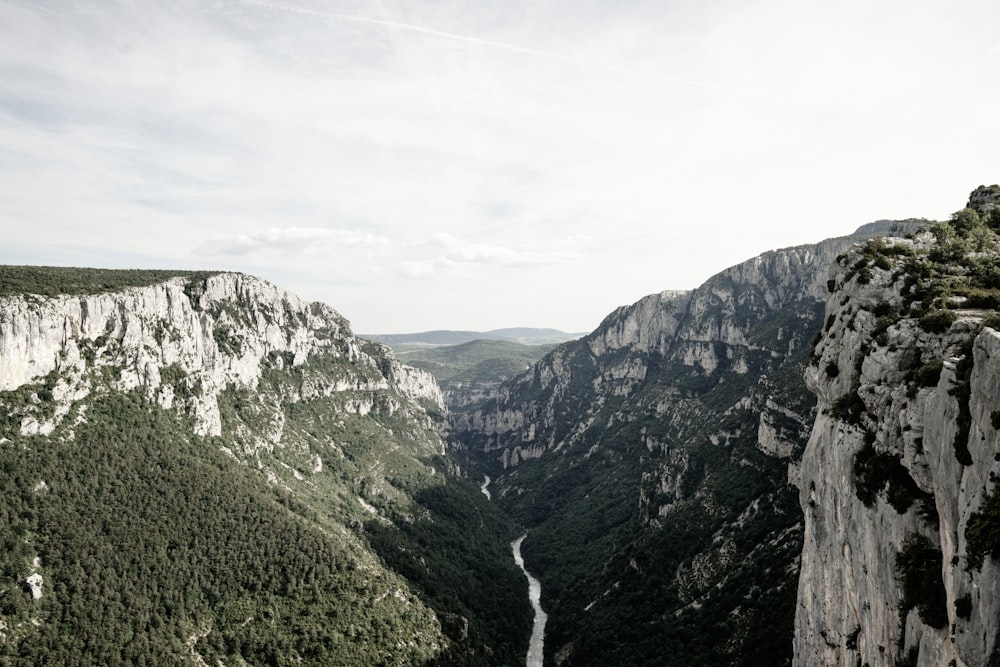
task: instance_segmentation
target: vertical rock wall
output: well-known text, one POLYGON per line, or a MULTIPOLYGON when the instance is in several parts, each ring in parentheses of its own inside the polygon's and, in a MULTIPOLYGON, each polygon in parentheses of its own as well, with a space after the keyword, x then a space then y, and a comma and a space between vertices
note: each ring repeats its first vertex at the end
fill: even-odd
POLYGON ((923 257, 936 242, 926 233, 914 242, 900 239, 851 251, 833 266, 825 329, 807 373, 807 384, 817 394, 819 412, 801 463, 799 485, 805 525, 795 629, 795 665, 863 665, 978 666, 996 663, 1000 623, 1000 586, 996 561, 987 556, 981 567, 970 563, 965 530, 972 516, 979 511, 1000 467, 1000 435, 997 431, 1000 388, 1000 333, 982 325, 986 310, 921 311, 926 305, 908 298, 916 284, 905 257, 923 257), (925 578, 915 585, 914 570, 925 578))

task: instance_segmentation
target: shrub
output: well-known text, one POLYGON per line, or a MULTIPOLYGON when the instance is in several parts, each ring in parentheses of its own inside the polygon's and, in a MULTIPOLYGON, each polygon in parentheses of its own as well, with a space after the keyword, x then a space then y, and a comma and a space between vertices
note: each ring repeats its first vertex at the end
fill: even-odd
POLYGON ((957 315, 953 312, 943 309, 932 309, 919 318, 919 326, 926 332, 939 334, 948 331, 952 324, 957 319, 957 315))
POLYGON ((970 566, 980 568, 986 555, 995 559, 1000 557, 1000 495, 995 490, 986 496, 979 511, 973 514, 968 521, 966 529, 967 556, 970 566))
POLYGON ((971 598, 968 594, 955 600, 955 611, 957 617, 967 620, 971 617, 972 605, 971 598))
POLYGON ((932 495, 920 489, 898 457, 888 453, 876 451, 869 441, 857 453, 854 458, 853 470, 856 496, 869 508, 873 505, 879 493, 886 489, 886 499, 900 515, 904 513, 918 500, 920 515, 929 523, 934 524, 937 517, 932 495))
POLYGON ((941 576, 943 556, 941 551, 931 544, 930 540, 924 536, 916 533, 911 533, 904 542, 902 549, 896 558, 896 574, 902 588, 902 597, 900 605, 900 618, 904 619, 909 611, 915 608, 923 622, 934 628, 942 628, 947 625, 946 594, 941 576))
POLYGON ((916 379, 920 386, 925 387, 932 387, 938 384, 943 366, 943 361, 939 359, 934 359, 924 364, 917 370, 916 379))
POLYGON ((831 407, 830 412, 831 416, 842 421, 859 426, 861 419, 861 415, 866 411, 866 407, 863 401, 858 394, 858 387, 856 386, 847 393, 836 399, 831 407))
POLYGON ((858 639, 861 630, 860 626, 856 626, 852 632, 848 634, 845 640, 845 647, 849 650, 857 650, 858 644, 858 639))

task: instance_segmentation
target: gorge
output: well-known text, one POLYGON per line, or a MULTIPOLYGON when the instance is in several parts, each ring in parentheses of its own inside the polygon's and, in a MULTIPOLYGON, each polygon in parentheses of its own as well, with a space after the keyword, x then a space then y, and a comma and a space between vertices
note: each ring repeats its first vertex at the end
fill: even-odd
POLYGON ((387 346, 355 337, 348 322, 329 306, 308 303, 260 279, 236 273, 133 272, 0 266, 0 474, 4 519, 0 529, 0 664, 367 664, 482 665, 551 665, 1000 665, 1000 523, 995 479, 1000 470, 1000 208, 1000 186, 978 188, 951 221, 880 221, 850 236, 766 253, 721 272, 694 290, 659 292, 613 312, 590 334, 555 348, 527 369, 448 408, 433 376, 400 363, 387 346))

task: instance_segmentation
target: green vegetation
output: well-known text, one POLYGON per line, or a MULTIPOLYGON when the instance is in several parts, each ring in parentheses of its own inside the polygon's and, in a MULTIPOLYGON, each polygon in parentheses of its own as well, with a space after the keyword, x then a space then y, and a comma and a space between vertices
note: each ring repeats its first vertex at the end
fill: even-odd
POLYGON ((30 417, 39 422, 51 419, 55 411, 55 405, 53 401, 53 392, 59 379, 58 373, 54 371, 41 378, 40 382, 25 384, 13 390, 0 392, 0 441, 4 438, 12 439, 18 436, 22 424, 25 419, 30 417))
POLYGON ((424 347, 399 351, 396 356, 404 363, 431 372, 444 392, 457 391, 469 395, 479 389, 489 389, 523 371, 557 346, 553 345, 524 345, 509 341, 479 339, 457 345, 437 347, 424 347))
POLYGON ((402 576, 424 605, 434 610, 450 643, 428 664, 441 665, 497 665, 514 663, 523 655, 530 631, 531 615, 524 578, 511 559, 509 543, 518 534, 514 524, 471 483, 435 472, 449 467, 440 457, 438 440, 429 423, 392 390, 339 392, 302 400, 302 392, 338 379, 363 385, 379 379, 389 364, 380 345, 363 345, 371 360, 355 360, 332 354, 313 355, 306 364, 293 365, 291 355, 274 354, 266 360, 267 369, 255 391, 230 389, 220 400, 225 432, 234 434, 231 448, 238 449, 244 436, 269 432, 278 419, 284 420, 280 463, 302 472, 313 470, 316 456, 324 462, 322 473, 310 473, 305 486, 292 474, 286 478, 305 514, 321 522, 332 519, 352 526, 360 539, 390 570, 402 576), (370 404, 370 412, 362 416, 348 406, 370 404))
POLYGON ((142 287, 160 283, 175 277, 185 277, 191 282, 201 281, 218 272, 193 271, 145 270, 132 269, 122 270, 66 267, 16 266, 4 265, 0 267, 0 297, 30 294, 45 296, 98 294, 116 291, 129 287, 142 287))
POLYGON ((867 410, 866 405, 859 395, 859 386, 855 385, 852 389, 835 400, 831 406, 830 411, 831 416, 847 423, 855 425, 860 425, 862 416, 867 410))
MULTIPOLYGON (((594 358, 585 340, 564 345, 532 372, 506 384, 511 403, 492 402, 480 409, 485 412, 517 406, 536 428, 535 442, 561 442, 558 453, 521 461, 514 469, 485 469, 494 479, 494 499, 530 530, 522 549, 529 568, 542 582, 542 603, 549 615, 546 637, 547 662, 566 650, 568 665, 725 665, 782 664, 790 662, 796 587, 795 573, 802 542, 797 494, 787 483, 787 461, 760 452, 757 439, 765 396, 790 411, 768 410, 768 423, 796 454, 804 446, 816 405, 803 380, 810 339, 823 323, 823 306, 808 298, 774 308, 764 293, 747 290, 735 315, 723 299, 705 321, 729 320, 747 328, 748 346, 716 344, 707 352, 719 365, 711 372, 657 354, 623 349, 594 358), (549 382, 552 367, 559 367, 561 382, 549 382)), ((476 433, 460 434, 470 452, 498 444, 476 433)), ((738 286, 713 284, 719 291, 738 286)), ((514 436, 508 446, 524 445, 514 436)))
POLYGON ((945 590, 942 578, 942 553, 923 535, 912 533, 907 537, 896 559, 896 571, 902 590, 902 597, 900 605, 900 619, 903 623, 908 612, 915 608, 923 622, 934 628, 944 628, 948 621, 945 590))
POLYGON ((919 386, 924 387, 933 387, 937 385, 939 381, 941 372, 943 368, 943 361, 939 359, 934 359, 919 367, 916 373, 916 380, 919 386))
POLYGON ((187 664, 186 642, 198 636, 195 647, 206 659, 271 664, 285 660, 301 660, 303 664, 374 664, 400 655, 400 643, 409 661, 418 662, 434 654, 433 616, 421 604, 373 604, 380 593, 406 584, 388 573, 372 578, 348 547, 295 514, 296 502, 283 492, 270 490, 220 453, 216 444, 190 435, 190 426, 137 396, 109 393, 90 404, 86 423, 77 427, 73 440, 59 445, 38 437, 4 445, 0 482, 5 500, 4 543, 15 548, 4 551, 4 574, 23 578, 29 556, 40 556, 46 594, 36 602, 6 580, 3 615, 11 619, 42 619, 30 640, 0 647, 0 659, 17 664, 187 664), (39 481, 46 481, 47 491, 35 491, 39 481))
POLYGON ((899 457, 888 453, 878 452, 869 442, 854 457, 853 471, 856 496, 868 507, 872 506, 880 493, 884 490, 888 501, 898 513, 903 514, 916 502, 920 502, 922 515, 929 519, 933 525, 937 525, 937 516, 933 496, 919 488, 901 461, 899 457))
POLYGON ((995 559, 1000 559, 1000 493, 995 489, 985 496, 980 510, 971 516, 966 526, 967 554, 969 563, 972 567, 980 568, 986 556, 995 559))
POLYGON ((976 336, 970 336, 960 346, 959 351, 961 357, 956 367, 954 386, 949 390, 949 394, 955 398, 959 408, 956 418, 957 428, 953 443, 957 460, 964 466, 971 465, 973 461, 968 446, 968 442, 972 420, 970 405, 971 393, 971 386, 970 382, 973 366, 973 344, 976 336))

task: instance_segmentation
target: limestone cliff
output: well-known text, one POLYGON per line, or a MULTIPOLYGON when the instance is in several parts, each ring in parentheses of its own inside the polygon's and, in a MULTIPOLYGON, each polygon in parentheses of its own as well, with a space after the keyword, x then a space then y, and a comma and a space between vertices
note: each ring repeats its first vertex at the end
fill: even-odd
POLYGON ((969 667, 1000 664, 1000 595, 994 483, 1000 468, 1000 404, 1000 334, 996 329, 1000 216, 990 213, 997 194, 981 187, 949 224, 941 224, 913 238, 873 241, 840 257, 831 269, 825 328, 807 372, 807 382, 818 398, 818 414, 801 463, 799 486, 805 526, 795 626, 795 665, 889 665, 969 667))
MULTIPOLYGON (((613 312, 587 337, 560 346, 525 372, 505 383, 479 409, 451 415, 452 432, 464 452, 492 478, 493 499, 531 529, 523 547, 526 559, 543 583, 543 605, 550 616, 545 649, 556 664, 689 664, 695 655, 700 664, 787 664, 791 659, 791 633, 802 525, 792 481, 813 420, 815 401, 801 380, 814 334, 822 327, 828 265, 862 235, 769 252, 717 274, 694 291, 657 293, 613 312)), ((865 234, 922 228, 923 222, 867 225, 865 234)))
MULTIPOLYGON (((802 337, 801 325, 811 319, 826 297, 826 266, 857 238, 920 227, 921 223, 884 221, 863 226, 855 236, 766 253, 723 271, 692 292, 666 291, 646 297, 607 316, 597 329, 581 340, 562 345, 527 371, 501 386, 480 410, 453 415, 452 426, 460 438, 487 452, 505 468, 549 450, 558 450, 592 425, 593 416, 612 397, 627 397, 645 383, 651 371, 669 363, 685 370, 691 384, 712 376, 718 369, 744 376, 758 357, 781 358, 804 348, 810 342, 802 337), (575 423, 568 428, 557 412, 573 409, 575 423), (785 321, 769 322, 780 310, 785 321), (767 331, 758 328, 763 321, 774 325, 767 331)), ((765 447, 782 447, 773 439, 772 416, 783 408, 761 405, 765 447)), ((804 416, 787 415, 794 420, 804 416)))
POLYGON ((332 309, 320 303, 306 303, 295 296, 255 277, 233 273, 218 273, 196 282, 180 277, 154 285, 101 294, 49 297, 7 297, 0 300, 0 391, 11 390, 51 373, 59 377, 52 390, 58 404, 54 414, 41 422, 28 415, 21 427, 23 433, 50 433, 65 413, 70 402, 87 396, 102 368, 115 369, 110 387, 123 391, 139 388, 167 409, 177 403, 194 417, 197 433, 219 435, 221 428, 218 395, 228 388, 255 388, 266 369, 275 365, 301 365, 312 355, 325 354, 344 362, 345 375, 330 386, 303 386, 301 399, 332 392, 394 390, 414 400, 424 399, 443 411, 443 397, 429 373, 398 364, 386 348, 354 339, 347 321, 332 309), (164 378, 164 371, 183 377, 184 397, 178 397, 178 387, 164 378))

